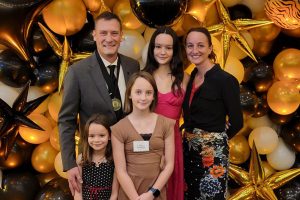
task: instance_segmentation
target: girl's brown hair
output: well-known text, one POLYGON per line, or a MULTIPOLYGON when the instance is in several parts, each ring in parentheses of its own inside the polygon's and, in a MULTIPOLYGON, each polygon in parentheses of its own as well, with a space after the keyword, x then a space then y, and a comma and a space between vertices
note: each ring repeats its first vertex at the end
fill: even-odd
MULTIPOLYGON (((83 165, 86 165, 91 164, 92 160, 93 149, 89 146, 88 141, 89 132, 89 128, 92 123, 101 125, 105 127, 109 134, 109 137, 111 137, 111 131, 110 126, 112 125, 111 122, 111 121, 107 116, 99 114, 95 114, 91 116, 87 121, 84 128, 84 133, 82 136, 82 145, 83 149, 82 154, 82 159, 80 163, 83 165)), ((105 157, 107 161, 111 162, 113 161, 112 156, 112 147, 111 142, 109 139, 105 152, 105 157)))
POLYGON ((150 106, 150 111, 154 111, 155 108, 157 103, 158 96, 158 92, 157 88, 156 83, 152 75, 147 72, 143 71, 139 71, 131 75, 131 76, 127 84, 125 96, 125 101, 124 112, 128 114, 129 113, 131 113, 133 108, 132 101, 130 98, 132 88, 137 78, 143 78, 149 82, 153 88, 154 92, 153 97, 154 95, 154 99, 152 102, 150 106))

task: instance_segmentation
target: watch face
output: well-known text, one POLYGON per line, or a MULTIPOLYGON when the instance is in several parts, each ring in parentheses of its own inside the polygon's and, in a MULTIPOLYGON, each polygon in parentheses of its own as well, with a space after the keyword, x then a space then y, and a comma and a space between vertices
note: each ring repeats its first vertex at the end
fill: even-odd
POLYGON ((160 191, 159 190, 154 188, 150 188, 150 190, 153 194, 154 197, 158 197, 160 195, 160 191))

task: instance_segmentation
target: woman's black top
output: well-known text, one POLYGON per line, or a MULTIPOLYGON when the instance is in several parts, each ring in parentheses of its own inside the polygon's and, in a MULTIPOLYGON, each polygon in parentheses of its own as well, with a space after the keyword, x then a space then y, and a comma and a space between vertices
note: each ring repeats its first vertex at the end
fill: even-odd
POLYGON ((184 123, 183 127, 188 131, 191 131, 195 128, 199 128, 211 132, 221 132, 225 131, 226 115, 228 116, 230 125, 227 131, 229 138, 233 137, 243 126, 243 118, 240 100, 240 93, 239 84, 236 78, 223 70, 217 63, 210 70, 206 72, 203 83, 195 92, 195 93, 190 106, 189 101, 191 94, 194 79, 198 70, 196 67, 192 72, 190 80, 187 87, 186 94, 183 104, 184 123))

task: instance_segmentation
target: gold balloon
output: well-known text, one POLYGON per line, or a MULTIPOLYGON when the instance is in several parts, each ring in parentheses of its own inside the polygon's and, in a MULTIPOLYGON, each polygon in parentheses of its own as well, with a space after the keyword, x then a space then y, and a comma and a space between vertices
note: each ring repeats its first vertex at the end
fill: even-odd
POLYGON ((276 172, 276 170, 272 168, 270 164, 266 161, 262 161, 262 166, 264 170, 265 174, 266 179, 267 178, 276 172))
MULTIPOLYGON (((240 49, 233 40, 232 42, 231 40, 230 45, 231 47, 229 52, 229 56, 235 57, 236 58, 240 60, 246 57, 248 55, 240 49)), ((254 42, 254 41, 251 35, 248 31, 241 31, 241 37, 242 35, 247 42, 251 50, 252 48, 253 50, 254 42)))
POLYGON ((82 0, 53 0, 52 2, 45 7, 42 13, 43 14, 43 18, 45 22, 51 30, 58 34, 63 35, 68 35, 66 36, 72 35, 78 32, 82 28, 86 21, 86 8, 82 0))
POLYGON ((255 41, 254 42, 254 46, 252 50, 255 55, 262 57, 268 55, 270 52, 272 47, 273 41, 268 41, 266 42, 257 40, 255 41))
POLYGON ((147 27, 141 23, 135 15, 132 12, 127 15, 123 17, 125 18, 122 21, 122 26, 127 29, 132 29, 136 30, 137 29, 144 29, 147 27))
POLYGON ((117 1, 118 0, 104 0, 105 5, 111 9, 113 9, 114 6, 117 1))
POLYGON ((224 69, 224 71, 225 71, 233 75, 238 81, 240 83, 242 82, 244 75, 244 69, 243 65, 238 59, 234 57, 228 56, 224 69))
POLYGON ((293 37, 295 37, 300 38, 300 26, 299 28, 293 29, 282 29, 282 32, 287 35, 293 37))
POLYGON ((214 25, 208 27, 209 32, 213 35, 222 35, 221 40, 222 47, 223 53, 220 63, 221 67, 224 67, 229 54, 230 46, 230 40, 234 40, 238 47, 245 53, 255 61, 257 62, 256 58, 253 53, 247 42, 243 36, 241 36, 240 31, 247 30, 249 30, 253 28, 262 26, 273 23, 271 21, 261 20, 243 19, 239 19, 232 21, 228 12, 220 0, 218 0, 216 3, 218 11, 219 17, 221 18, 222 22, 218 24, 214 25))
POLYGON ((241 164, 248 160, 248 159, 250 155, 250 150, 247 139, 242 135, 237 135, 233 137, 233 138, 229 140, 229 158, 231 163, 237 164, 241 164))
MULTIPOLYGON (((5 159, 4 157, 0 157, 0 169, 12 169, 16 168, 20 166, 24 163, 24 154, 21 152, 25 150, 18 147, 20 146, 14 145, 13 149, 10 152, 7 158, 5 159)), ((1 186, 1 182, 0 184, 1 186)))
POLYGON ((59 94, 58 92, 51 94, 50 100, 48 104, 48 110, 51 116, 56 122, 58 121, 58 117, 59 111, 61 107, 62 101, 62 94, 59 94))
POLYGON ((51 171, 53 172, 38 174, 37 177, 39 181, 40 186, 42 187, 52 180, 53 179, 59 177, 59 175, 55 172, 57 171, 51 171))
POLYGON ((268 17, 278 26, 287 29, 295 29, 300 27, 300 16, 299 1, 295 0, 266 0, 265 3, 265 11, 268 17))
POLYGON ((102 4, 102 0, 83 0, 84 3, 86 7, 89 11, 96 11, 101 8, 102 4))
MULTIPOLYGON (((251 34, 254 40, 265 41, 271 41, 275 39, 279 34, 281 30, 282 29, 274 24, 270 24, 268 25, 263 26, 256 28, 254 28, 250 30, 250 34, 251 34)), ((255 15, 254 19, 259 20, 266 20, 270 19, 265 15, 265 12, 263 12, 255 15)))
POLYGON ((59 133, 58 126, 57 126, 51 131, 50 136, 50 142, 53 147, 58 151, 60 151, 60 146, 59 133))
MULTIPOLYGON (((186 33, 186 31, 182 28, 184 19, 184 17, 181 17, 176 23, 171 26, 172 29, 176 32, 177 36, 184 36, 186 33)), ((146 38, 145 36, 146 41, 150 41, 146 39, 146 38)))
POLYGON ((67 173, 65 172, 63 172, 63 168, 61 156, 61 152, 59 152, 56 156, 55 158, 54 165, 55 170, 59 175, 60 176, 66 179, 67 179, 67 173))
POLYGON ((207 13, 210 7, 214 4, 216 0, 190 0, 188 4, 188 8, 186 12, 186 14, 189 14, 193 16, 199 21, 202 23, 204 23, 206 16, 207 13))
POLYGON ((46 116, 48 120, 49 120, 52 127, 53 128, 57 126, 57 122, 52 118, 49 112, 50 111, 45 112, 44 116, 45 114, 45 118, 46 116))
POLYGON ((273 191, 273 190, 278 188, 285 184, 300 174, 300 168, 298 168, 277 172, 268 177, 267 177, 259 155, 258 154, 254 145, 251 152, 251 158, 250 163, 249 172, 245 171, 241 167, 231 164, 229 168, 229 176, 234 180, 240 185, 243 186, 229 196, 229 200, 264 199, 273 200, 277 199, 273 191))
POLYGON ((216 4, 215 4, 211 6, 208 11, 206 15, 206 17, 204 23, 206 27, 214 25, 219 23, 220 22, 220 18, 219 17, 217 8, 216 4))
POLYGON ((270 108, 276 113, 282 115, 287 115, 292 113, 297 110, 298 107, 300 103, 300 96, 298 88, 297 90, 297 85, 293 84, 293 82, 283 81, 279 81, 274 83, 273 84, 268 91, 267 96, 267 101, 270 108))
POLYGON ((203 26, 203 24, 194 17, 193 16, 188 14, 184 14, 183 19, 182 27, 185 32, 187 32, 189 29, 194 28, 201 26, 203 26))
POLYGON ((43 131, 39 130, 30 128, 28 127, 22 127, 22 125, 19 129, 19 132, 22 138, 26 141, 33 144, 39 144, 44 142, 48 140, 50 136, 50 133, 52 129, 50 121, 44 116, 40 114, 32 114, 27 117, 30 119, 42 128, 45 130, 43 131))
POLYGON ((277 78, 280 80, 289 80, 300 79, 300 50, 298 49, 289 48, 280 52, 275 58, 273 65, 275 76, 277 78))
POLYGON ((48 173, 54 170, 54 162, 55 158, 58 153, 58 151, 53 148, 49 141, 48 140, 47 142, 40 144, 35 148, 32 154, 31 161, 33 168, 37 171, 41 173, 48 173))
POLYGON ((132 12, 130 4, 128 0, 118 0, 115 4, 113 8, 113 13, 114 13, 120 17, 121 21, 128 15, 132 12))

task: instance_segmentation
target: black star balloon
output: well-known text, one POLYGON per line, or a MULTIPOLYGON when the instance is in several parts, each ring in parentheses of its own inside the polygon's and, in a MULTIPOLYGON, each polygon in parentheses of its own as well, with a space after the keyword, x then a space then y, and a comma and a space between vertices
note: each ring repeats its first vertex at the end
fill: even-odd
POLYGON ((0 157, 7 157, 15 141, 18 134, 18 130, 19 126, 26 126, 37 129, 44 130, 26 116, 28 115, 44 101, 49 95, 45 95, 40 97, 34 100, 27 102, 28 90, 29 90, 30 82, 28 82, 24 88, 15 101, 12 108, 5 102, 0 98, 0 157))
POLYGON ((0 43, 12 49, 18 54, 21 59, 30 63, 31 67, 34 67, 34 60, 30 57, 27 46, 28 37, 34 20, 40 12, 51 0, 18 0, 14 1, 0 0, 0 43))

